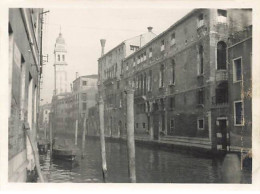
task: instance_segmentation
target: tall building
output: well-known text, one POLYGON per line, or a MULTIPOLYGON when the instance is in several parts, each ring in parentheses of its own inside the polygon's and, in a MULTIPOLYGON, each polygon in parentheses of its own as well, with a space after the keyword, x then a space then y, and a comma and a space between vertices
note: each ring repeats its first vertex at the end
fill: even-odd
POLYGON ((42 25, 41 21, 43 9, 35 9, 13 8, 9 10, 9 21, 8 25, 9 39, 9 109, 8 130, 8 178, 9 182, 20 182, 33 181, 31 175, 36 174, 36 167, 32 145, 36 145, 38 126, 39 98, 39 91, 40 87, 39 83, 42 65, 40 57, 42 52, 41 47, 42 39, 41 35, 42 25), (30 132, 31 142, 25 132, 25 129, 29 134, 30 132))
POLYGON ((60 31, 59 35, 56 40, 54 51, 54 64, 55 78, 55 82, 54 95, 58 95, 59 94, 68 92, 67 75, 67 65, 68 65, 66 61, 67 57, 66 58, 67 52, 67 50, 64 38, 63 39, 62 35, 60 31))

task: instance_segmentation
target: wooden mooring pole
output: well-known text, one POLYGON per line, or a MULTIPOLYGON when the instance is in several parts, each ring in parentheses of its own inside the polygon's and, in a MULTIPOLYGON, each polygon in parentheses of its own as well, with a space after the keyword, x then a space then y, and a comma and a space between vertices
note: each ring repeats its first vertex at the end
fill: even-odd
POLYGON ((85 142, 86 128, 87 124, 86 126, 87 119, 85 116, 83 123, 83 127, 82 142, 82 158, 84 158, 85 154, 85 142))
POLYGON ((76 120, 75 125, 75 145, 77 145, 77 140, 78 126, 78 120, 76 120))
POLYGON ((102 97, 100 97, 99 104, 99 111, 100 127, 100 134, 101 150, 102 165, 102 169, 103 177, 104 182, 106 182, 107 176, 107 169, 106 158, 105 141, 104 124, 104 103, 102 97))
POLYGON ((128 159, 129 175, 131 183, 136 183, 136 179, 135 160, 135 149, 134 130, 134 90, 132 89, 128 89, 126 90, 127 108, 127 141, 128 155, 128 159))

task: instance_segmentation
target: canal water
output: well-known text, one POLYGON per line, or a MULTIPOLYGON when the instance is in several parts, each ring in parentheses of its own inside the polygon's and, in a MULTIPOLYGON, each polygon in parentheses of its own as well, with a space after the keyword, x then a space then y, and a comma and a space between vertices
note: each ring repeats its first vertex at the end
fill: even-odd
MULTIPOLYGON (((189 153, 182 153, 151 148, 137 144, 136 147, 136 177, 138 183, 221 183, 225 182, 223 178, 226 170, 223 170, 223 159, 214 159, 201 156, 196 156, 189 153)), ((42 170, 49 182, 59 183, 60 182, 89 183, 103 183, 101 165, 100 144, 99 139, 93 139, 87 138, 86 141, 85 153, 86 155, 84 159, 81 158, 81 154, 77 155, 75 162, 70 162, 61 160, 51 159, 49 150, 46 155, 40 155, 40 162, 42 170)), ((108 175, 106 182, 117 183, 129 183, 128 172, 127 151, 126 142, 110 142, 106 142, 106 147, 108 175)), ((251 183, 251 174, 250 170, 244 170, 238 174, 240 183, 251 183)), ((79 140, 78 144, 81 148, 81 143, 79 140)))

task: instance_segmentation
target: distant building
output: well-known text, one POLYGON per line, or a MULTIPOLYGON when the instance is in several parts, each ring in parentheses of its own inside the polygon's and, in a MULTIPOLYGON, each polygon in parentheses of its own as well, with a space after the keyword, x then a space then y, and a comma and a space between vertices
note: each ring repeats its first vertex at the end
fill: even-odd
POLYGON ((43 9, 36 9, 10 8, 9 13, 8 31, 9 33, 9 102, 8 137, 8 180, 11 182, 31 182, 34 174, 36 174, 36 167, 31 144, 25 132, 27 129, 31 134, 31 141, 35 146, 38 127, 39 99, 39 84, 42 66, 40 57, 42 53, 41 46, 41 34, 42 26, 41 22, 43 9))
POLYGON ((44 138, 48 136, 49 126, 49 118, 51 110, 51 105, 52 104, 49 103, 45 104, 41 106, 40 105, 39 118, 39 125, 38 138, 44 138))
POLYGON ((98 91, 97 87, 98 75, 84 75, 86 76, 81 76, 77 78, 73 81, 73 94, 74 98, 73 103, 73 117, 74 121, 78 120, 79 126, 79 130, 82 130, 83 124, 83 120, 85 117, 88 118, 88 109, 91 107, 96 105, 97 101, 97 91, 98 91))

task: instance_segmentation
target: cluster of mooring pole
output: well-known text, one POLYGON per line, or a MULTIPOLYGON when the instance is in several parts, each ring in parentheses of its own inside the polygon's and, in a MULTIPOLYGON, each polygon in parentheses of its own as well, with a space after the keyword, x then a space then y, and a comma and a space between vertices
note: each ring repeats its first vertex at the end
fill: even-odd
MULTIPOLYGON (((127 139, 128 159, 128 169, 130 181, 132 183, 136 183, 136 179, 135 160, 135 150, 134 129, 134 90, 132 89, 128 89, 126 90, 127 108, 127 139)), ((107 179, 107 170, 106 157, 105 142, 104 121, 104 103, 102 97, 100 97, 99 102, 100 132, 101 151, 102 165, 102 166, 103 179, 105 183, 107 179)))
MULTIPOLYGON (((127 139, 128 159, 128 169, 130 181, 132 183, 136 183, 136 179, 135 160, 135 150, 134 129, 134 91, 132 88, 128 88, 125 92, 127 97, 126 96, 127 102, 127 120, 126 118, 127 126, 127 139)), ((104 120, 104 104, 101 93, 100 95, 99 102, 99 111, 100 131, 101 152, 102 164, 102 169, 104 182, 106 182, 107 176, 106 152, 105 147, 105 141, 104 120)), ((104 50, 106 41, 105 39, 101 39, 100 41, 102 49, 101 52, 101 58, 104 54, 104 50)), ((99 87, 101 87, 100 84, 99 87)))

